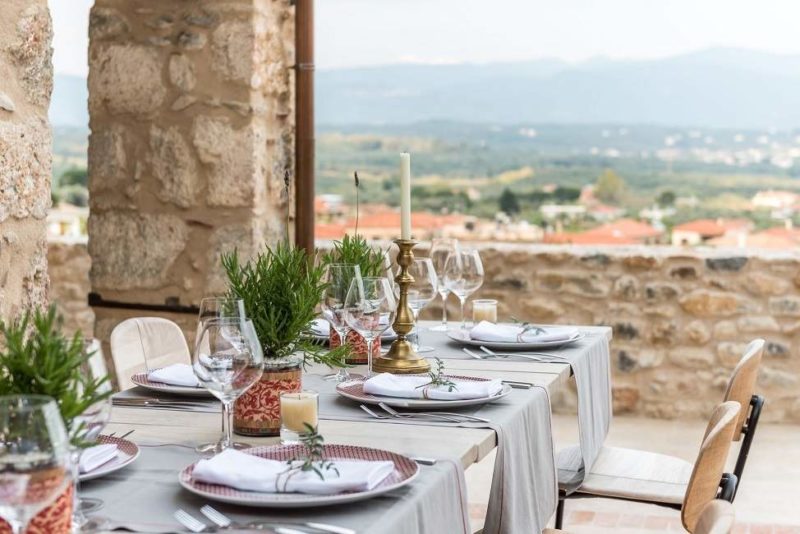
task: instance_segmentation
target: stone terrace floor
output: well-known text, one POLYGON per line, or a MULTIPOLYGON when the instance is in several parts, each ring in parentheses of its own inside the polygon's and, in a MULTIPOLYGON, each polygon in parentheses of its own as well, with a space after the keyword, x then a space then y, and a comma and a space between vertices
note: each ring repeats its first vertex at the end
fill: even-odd
MULTIPOLYGON (((744 475, 744 480, 735 502, 737 521, 733 534, 800 534, 800 426, 768 424, 761 423, 757 432, 744 475)), ((684 532, 677 511, 649 505, 604 499, 581 499, 566 502, 565 530, 573 534, 630 534, 652 532, 684 532)), ((613 419, 607 445, 645 449, 680 457, 693 462, 706 424, 700 420, 684 421, 672 421, 620 416, 613 419)), ((494 454, 467 471, 467 478, 470 489, 470 511, 475 532, 482 524, 490 485, 494 454)), ((558 447, 577 442, 577 430, 574 416, 559 415, 554 417, 554 432, 558 447)), ((738 444, 733 445, 731 457, 738 451, 738 444)))

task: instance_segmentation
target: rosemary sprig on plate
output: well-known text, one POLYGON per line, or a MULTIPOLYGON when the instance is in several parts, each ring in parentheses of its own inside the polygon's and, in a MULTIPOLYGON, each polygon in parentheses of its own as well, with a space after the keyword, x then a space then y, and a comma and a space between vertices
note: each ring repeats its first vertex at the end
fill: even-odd
POLYGON ((326 459, 324 455, 324 438, 311 424, 303 423, 306 428, 306 432, 301 434, 299 439, 305 450, 305 454, 300 457, 295 457, 290 459, 286 462, 289 468, 276 482, 276 486, 278 486, 279 480, 283 479, 283 489, 279 491, 285 491, 289 480, 298 473, 313 471, 321 480, 325 480, 325 473, 330 471, 336 473, 337 477, 340 474, 333 461, 326 459))
POLYGON ((457 389, 457 385, 446 377, 444 373, 445 369, 444 363, 439 357, 435 358, 434 368, 428 373, 431 380, 427 383, 416 387, 418 389, 431 386, 436 387, 446 387, 448 392, 451 392, 457 389))

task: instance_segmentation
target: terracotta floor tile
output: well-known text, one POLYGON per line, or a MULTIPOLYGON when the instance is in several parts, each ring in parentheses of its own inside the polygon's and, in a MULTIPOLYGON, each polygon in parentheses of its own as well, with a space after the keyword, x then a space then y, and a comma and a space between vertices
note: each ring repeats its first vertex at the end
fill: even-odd
POLYGON ((571 525, 582 525, 591 524, 594 520, 595 516, 595 512, 591 511, 580 510, 569 513, 567 520, 564 524, 571 525))

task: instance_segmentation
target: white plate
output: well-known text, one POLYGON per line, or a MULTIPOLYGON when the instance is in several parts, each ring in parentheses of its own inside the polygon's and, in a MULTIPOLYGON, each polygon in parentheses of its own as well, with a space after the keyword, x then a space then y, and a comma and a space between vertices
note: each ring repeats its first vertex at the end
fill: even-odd
MULTIPOLYGON (((191 477, 195 464, 189 466, 179 473, 179 482, 188 491, 208 499, 222 502, 254 507, 275 508, 303 508, 325 506, 366 500, 397 489, 406 485, 413 481, 419 473, 419 466, 410 458, 388 451, 348 445, 325 445, 325 458, 331 460, 349 460, 392 461, 395 465, 395 470, 374 489, 360 492, 348 492, 329 495, 319 495, 295 493, 269 493, 244 491, 226 486, 195 481, 191 477)), ((284 461, 301 455, 303 446, 299 445, 276 445, 251 448, 244 452, 261 457, 284 461)))
MULTIPOLYGON (((512 388, 505 383, 499 393, 493 396, 474 399, 451 400, 412 399, 374 395, 363 392, 363 380, 348 380, 337 385, 336 390, 339 395, 364 404, 371 404, 375 405, 382 403, 392 407, 415 409, 445 409, 479 405, 490 403, 500 399, 511 393, 512 388)), ((490 379, 462 376, 448 375, 448 378, 464 381, 487 381, 490 379)))
POLYGON ((460 343, 478 347, 484 346, 490 349, 499 350, 539 350, 553 348, 557 348, 578 341, 584 337, 584 332, 576 332, 570 339, 566 340, 539 342, 496 342, 477 340, 471 339, 468 331, 457 329, 452 329, 447 332, 448 337, 460 343))
POLYGON ((200 387, 192 387, 172 385, 149 380, 147 371, 131 375, 131 381, 135 384, 149 390, 165 393, 188 396, 193 396, 214 397, 207 388, 200 387))
POLYGON ((79 475, 79 480, 82 482, 102 477, 119 470, 127 466, 137 459, 140 453, 139 447, 131 441, 124 439, 102 435, 99 435, 97 442, 99 444, 116 444, 118 447, 117 456, 111 460, 90 471, 79 475))

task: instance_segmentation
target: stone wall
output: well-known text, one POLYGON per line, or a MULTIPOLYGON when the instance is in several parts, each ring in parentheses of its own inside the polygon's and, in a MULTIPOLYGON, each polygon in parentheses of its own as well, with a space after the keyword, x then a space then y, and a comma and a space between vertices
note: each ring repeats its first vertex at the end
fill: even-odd
MULTIPOLYGON (((659 247, 615 248, 503 245, 480 248, 486 272, 485 282, 474 298, 498 298, 501 320, 513 316, 536 322, 605 325, 613 326, 612 358, 615 412, 667 418, 705 417, 723 395, 727 379, 749 340, 764 337, 768 343, 758 385, 767 398, 764 420, 800 422, 800 253, 788 254, 727 255, 723 252, 659 247)), ((573 394, 556 400, 563 406, 574 404, 573 394)), ((439 318, 441 308, 434 305, 426 317, 439 318)))
POLYGON ((64 318, 64 331, 70 335, 80 330, 85 337, 92 337, 94 328, 94 313, 87 303, 87 297, 90 290, 89 277, 91 262, 86 243, 67 241, 61 241, 50 239, 48 243, 47 255, 48 261, 48 272, 51 282, 49 298, 51 302, 57 306, 58 311, 64 318))
POLYGON ((4 0, 0 17, 0 319, 13 316, 21 310, 46 303, 48 289, 45 216, 50 205, 51 139, 47 118, 52 86, 52 71, 51 52, 52 26, 46 0, 4 0))
MULTIPOLYGON (((219 254, 237 247, 246 257, 267 241, 272 242, 284 236, 288 201, 284 186, 284 173, 293 169, 294 141, 293 63, 294 9, 288 0, 200 0, 196 1, 96 0, 90 16, 89 101, 90 116, 89 181, 91 215, 88 224, 92 290, 107 300, 144 304, 197 304, 203 296, 224 290, 219 254)), ((98 306, 96 333, 101 336, 110 330, 125 314, 98 306)))

